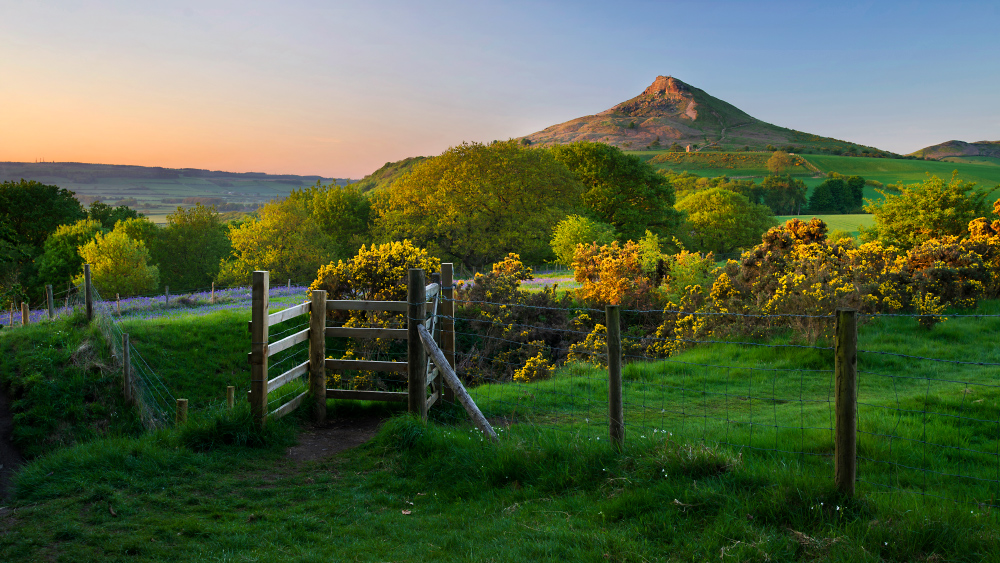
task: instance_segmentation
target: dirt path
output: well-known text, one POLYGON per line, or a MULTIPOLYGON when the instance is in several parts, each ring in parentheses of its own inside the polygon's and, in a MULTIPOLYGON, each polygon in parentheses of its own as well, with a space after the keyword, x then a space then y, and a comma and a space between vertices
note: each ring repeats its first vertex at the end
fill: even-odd
POLYGON ((288 449, 287 454, 288 458, 298 463, 316 460, 335 455, 340 452, 361 445, 374 437, 380 425, 386 419, 378 417, 366 417, 362 418, 346 418, 329 420, 327 424, 321 427, 305 430, 298 436, 298 444, 288 449))
POLYGON ((14 448, 10 440, 13 429, 13 416, 10 410, 10 402, 5 392, 0 388, 0 499, 7 497, 9 484, 13 476, 24 462, 24 460, 19 451, 14 448))

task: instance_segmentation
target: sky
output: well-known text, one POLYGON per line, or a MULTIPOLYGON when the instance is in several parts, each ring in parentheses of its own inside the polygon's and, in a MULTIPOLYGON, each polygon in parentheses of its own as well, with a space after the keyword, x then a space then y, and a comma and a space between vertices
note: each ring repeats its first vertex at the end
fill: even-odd
POLYGON ((388 162, 415 155, 435 155, 461 142, 516 138, 580 116, 597 113, 641 93, 658 75, 671 75, 772 124, 903 153, 948 140, 1000 140, 1000 2, 773 2, 441 1, 298 1, 266 2, 36 1, 0 0, 0 161, 66 161, 360 178, 388 162))

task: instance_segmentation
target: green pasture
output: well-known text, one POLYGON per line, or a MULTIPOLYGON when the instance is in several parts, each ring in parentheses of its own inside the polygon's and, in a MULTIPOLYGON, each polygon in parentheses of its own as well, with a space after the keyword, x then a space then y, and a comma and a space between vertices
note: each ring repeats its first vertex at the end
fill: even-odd
POLYGON ((902 182, 907 184, 923 182, 929 174, 945 179, 950 179, 953 171, 957 171, 960 179, 979 183, 979 187, 992 188, 1000 184, 1000 166, 990 166, 979 163, 945 162, 917 160, 890 159, 807 154, 802 156, 825 173, 832 171, 847 175, 858 175, 887 184, 896 184, 902 182))
POLYGON ((827 225, 829 232, 840 230, 849 232, 856 235, 859 231, 858 226, 871 227, 874 223, 874 216, 869 214, 844 214, 820 215, 805 214, 801 215, 777 216, 775 218, 778 222, 783 224, 785 221, 796 218, 804 221, 808 221, 815 217, 824 221, 827 225))

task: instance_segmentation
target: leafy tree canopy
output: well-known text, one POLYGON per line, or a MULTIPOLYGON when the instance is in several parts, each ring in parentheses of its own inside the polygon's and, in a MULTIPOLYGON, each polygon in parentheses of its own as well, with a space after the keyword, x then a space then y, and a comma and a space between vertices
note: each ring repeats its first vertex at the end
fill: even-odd
POLYGON ((633 155, 627 155, 619 148, 601 143, 581 141, 565 145, 555 146, 550 150, 557 160, 567 165, 586 187, 582 200, 585 207, 599 221, 614 226, 623 238, 635 240, 641 238, 647 229, 664 237, 679 224, 680 216, 673 207, 675 200, 674 190, 669 181, 650 165, 633 155))
MULTIPOLYGON (((206 207, 199 203, 188 209, 178 207, 176 212, 167 216, 168 225, 156 233, 153 245, 153 254, 160 271, 160 282, 176 290, 193 290, 208 287, 218 274, 221 260, 230 253, 231 247, 226 228, 222 223, 214 206, 206 207)), ((145 224, 132 222, 133 229, 148 228, 145 224)))
POLYGON ((479 267, 499 260, 511 252, 519 252, 529 260, 541 261, 550 256, 549 235, 557 222, 577 207, 583 187, 566 166, 556 160, 549 151, 532 149, 512 140, 488 144, 465 143, 449 149, 439 156, 423 161, 392 184, 387 193, 373 201, 377 233, 385 241, 408 239, 438 255, 444 254, 470 267, 479 267))
POLYGON ((874 226, 861 229, 861 238, 866 241, 879 240, 885 244, 907 249, 913 248, 928 240, 948 235, 964 237, 968 235, 968 224, 974 219, 985 216, 991 211, 988 199, 993 190, 976 189, 976 183, 959 180, 954 173, 949 183, 934 175, 921 183, 899 186, 900 193, 892 194, 878 189, 884 199, 880 202, 869 201, 864 210, 874 216, 874 226))
POLYGON ((763 203, 769 207, 775 215, 788 214, 798 214, 806 201, 807 187, 803 181, 791 178, 790 174, 784 175, 774 175, 766 177, 761 185, 763 199, 763 203))
POLYGON ((769 207, 751 203, 745 196, 720 188, 714 188, 692 194, 679 201, 676 207, 687 214, 685 224, 682 228, 682 239, 687 239, 696 250, 721 254, 730 253, 740 248, 752 247, 759 242, 763 233, 776 224, 769 207))
POLYGON ((300 195, 267 203, 242 222, 229 224, 229 237, 232 247, 228 257, 222 259, 216 281, 226 285, 249 284, 254 270, 270 270, 272 280, 292 279, 301 282, 311 281, 320 265, 330 262, 332 254, 330 241, 311 216, 307 198, 300 195))
MULTIPOLYGON (((90 263, 93 284, 100 294, 106 298, 119 294, 123 296, 136 296, 154 291, 158 284, 158 267, 148 265, 149 253, 142 242, 133 240, 122 231, 113 231, 106 234, 98 233, 93 240, 80 247, 79 252, 85 263, 90 263)), ((76 283, 82 283, 82 274, 76 279, 76 283)))
POLYGON ((98 221, 83 219, 70 225, 61 225, 45 241, 43 254, 36 260, 39 278, 43 283, 55 286, 62 286, 81 273, 84 261, 77 249, 94 240, 97 234, 104 232, 101 225, 98 221))
POLYGON ((336 257, 344 259, 353 256, 369 238, 372 202, 356 185, 340 186, 332 184, 326 187, 318 186, 312 189, 311 197, 312 215, 318 225, 331 240, 336 250, 336 257))
POLYGON ((787 152, 781 151, 775 151, 766 163, 768 170, 775 175, 779 175, 785 172, 795 164, 791 156, 787 152))
POLYGON ((127 206, 121 205, 114 207, 106 204, 100 201, 94 201, 89 208, 87 214, 89 219, 97 221, 101 223, 102 227, 109 230, 114 228, 117 222, 140 217, 141 214, 127 206))
POLYGON ((569 266, 573 264, 573 258, 578 245, 595 243, 601 246, 609 244, 619 237, 613 226, 578 215, 571 215, 558 223, 553 231, 553 236, 550 242, 551 247, 559 263, 569 266))
POLYGON ((16 245, 25 244, 41 250, 45 240, 60 225, 71 224, 86 217, 82 207, 71 191, 50 185, 45 185, 35 181, 26 181, 22 179, 18 182, 8 181, 0 183, 0 234, 8 242, 16 245))

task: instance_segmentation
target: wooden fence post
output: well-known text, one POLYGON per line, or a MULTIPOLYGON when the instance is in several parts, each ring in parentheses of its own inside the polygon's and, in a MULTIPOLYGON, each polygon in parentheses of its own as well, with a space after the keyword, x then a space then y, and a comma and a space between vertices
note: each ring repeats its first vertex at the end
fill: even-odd
MULTIPOLYGON (((452 263, 443 263, 441 267, 441 299, 439 310, 442 317, 439 321, 441 328, 440 334, 441 342, 441 349, 449 365, 454 371, 456 346, 454 318, 455 314, 454 291, 454 276, 452 263)), ((455 392, 450 385, 442 385, 442 400, 453 403, 455 399, 455 392)))
POLYGON ((188 403, 188 399, 176 399, 175 425, 181 425, 187 423, 188 403))
POLYGON ((53 289, 52 285, 46 285, 46 292, 47 304, 48 316, 50 320, 54 318, 54 306, 53 289))
POLYGON ((314 423, 319 424, 325 423, 327 412, 325 357, 325 336, 327 291, 323 290, 313 290, 311 294, 309 356, 309 367, 310 389, 314 396, 313 415, 314 423))
POLYGON ((252 292, 251 351, 250 355, 251 369, 250 396, 252 416, 258 425, 263 426, 266 421, 267 409, 268 351, 269 271, 255 271, 253 275, 252 292))
POLYGON ((857 333, 856 310, 841 309, 836 311, 835 372, 835 483, 838 491, 848 496, 853 496, 855 492, 856 470, 857 417, 857 333))
POLYGON ((407 368, 408 392, 408 412, 419 415, 422 420, 426 420, 427 413, 426 400, 426 356, 420 337, 418 328, 426 318, 426 294, 425 273, 423 269, 409 269, 408 276, 408 302, 407 317, 408 339, 408 364, 407 368))
POLYGON ((609 424, 610 438, 615 447, 620 448, 624 445, 625 431, 624 418, 623 413, 621 340, 620 323, 620 307, 608 305, 606 309, 607 337, 607 355, 609 375, 609 424))
POLYGON ((165 306, 166 308, 169 304, 169 286, 165 286, 165 306))
POLYGON ((120 294, 116 292, 116 307, 117 315, 121 317, 120 298, 120 294))
POLYGON ((130 350, 129 333, 124 333, 122 337, 122 346, 123 376, 123 394, 127 403, 131 403, 133 399, 131 375, 130 350))
POLYGON ((227 393, 226 397, 227 403, 227 408, 230 412, 234 409, 235 399, 235 386, 227 386, 227 393))
POLYGON ((213 304, 215 303, 215 295, 214 297, 215 289, 215 283, 213 280, 211 287, 211 292, 210 303, 213 304))
POLYGON ((92 284, 91 273, 89 264, 84 264, 84 271, 85 295, 85 302, 86 316, 89 323, 93 318, 93 307, 92 284))
POLYGON ((30 310, 27 302, 23 301, 21 303, 21 322, 22 326, 26 326, 30 321, 30 310))

